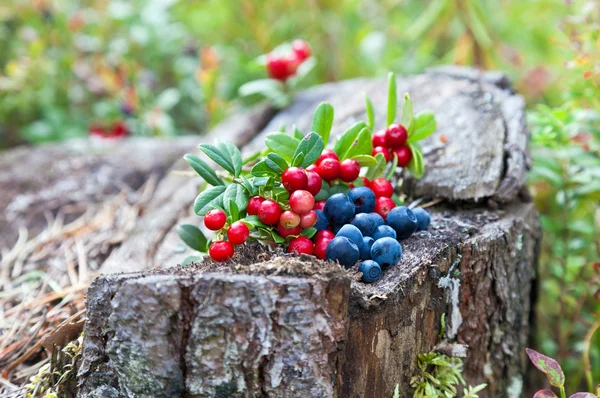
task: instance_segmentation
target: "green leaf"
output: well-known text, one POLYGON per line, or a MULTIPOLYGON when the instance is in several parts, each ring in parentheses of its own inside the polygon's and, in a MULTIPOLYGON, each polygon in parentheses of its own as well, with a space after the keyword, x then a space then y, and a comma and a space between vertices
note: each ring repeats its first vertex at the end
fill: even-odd
POLYGON ((404 96, 403 109, 402 111, 401 124, 408 130, 410 135, 411 128, 414 129, 412 126, 413 116, 413 106, 412 101, 409 94, 405 92, 404 96))
POLYGON ((211 166, 196 156, 191 154, 187 154, 183 157, 189 165, 209 184, 215 186, 224 184, 222 180, 218 177, 216 173, 211 166))
POLYGON ((258 194, 258 190, 245 176, 241 176, 242 184, 247 191, 250 195, 254 196, 258 194))
POLYGON ((315 196, 315 201, 319 201, 326 200, 329 198, 330 194, 328 189, 327 188, 328 184, 327 184, 324 182, 320 191, 315 196))
POLYGON ((363 155, 367 155, 371 154, 373 149, 372 144, 371 134, 370 130, 365 126, 359 133, 348 150, 340 159, 340 161, 348 158, 352 158, 356 156, 363 155))
POLYGON ((236 202, 235 201, 231 201, 227 203, 229 204, 228 207, 226 202, 226 208, 229 214, 231 218, 231 223, 238 221, 240 216, 240 212, 236 202))
POLYGON ((379 153, 375 156, 375 157, 377 161, 377 165, 369 167, 366 176, 369 180, 373 180, 375 178, 382 176, 385 170, 386 166, 387 163, 383 154, 379 153))
POLYGON ((298 129, 296 125, 293 125, 293 135, 296 139, 300 140, 304 138, 304 133, 300 130, 298 129))
POLYGON ((206 144, 200 144, 199 147, 206 155, 216 163, 222 167, 231 174, 235 175, 236 170, 231 158, 229 152, 225 146, 223 151, 217 143, 217 146, 206 144))
POLYGON ((263 223, 259 220, 258 216, 254 215, 250 215, 252 216, 247 216, 244 218, 239 221, 241 221, 245 223, 250 229, 255 228, 268 228, 268 226, 263 223))
POLYGON ((311 131, 316 132, 322 139, 324 144, 328 143, 332 126, 334 115, 334 109, 332 105, 325 102, 320 103, 315 112, 311 129, 311 131))
POLYGON ((303 163, 305 156, 303 152, 302 152, 295 154, 291 164, 294 167, 298 167, 303 163))
POLYGON ((182 241, 188 246, 193 249, 202 252, 206 252, 208 240, 207 239, 200 229, 193 225, 189 224, 184 224, 178 227, 177 232, 182 241))
POLYGON ((538 352, 532 349, 526 348, 526 352, 534 366, 544 373, 547 377, 550 384, 555 387, 560 388, 564 388, 565 378, 563 371, 557 361, 538 352))
POLYGON ((321 154, 325 146, 322 138, 317 133, 311 132, 300 141, 294 153, 294 159, 298 154, 303 153, 304 157, 302 161, 299 165, 299 167, 305 168, 314 163, 318 158, 321 154))
POLYGON ((302 230, 301 235, 306 237, 310 239, 311 238, 316 234, 317 230, 316 228, 312 227, 311 228, 307 228, 302 230))
POLYGON ((272 191, 273 195, 273 199, 277 202, 281 203, 285 203, 289 201, 289 193, 285 188, 281 187, 274 187, 272 191))
POLYGON ((272 179, 271 177, 255 177, 253 180, 255 186, 258 187, 265 187, 269 185, 272 179))
POLYGON ((428 111, 424 111, 416 115, 413 121, 413 128, 409 135, 408 142, 410 143, 419 141, 428 137, 435 132, 437 127, 437 123, 435 117, 432 112, 428 111))
POLYGON ((372 132, 374 128, 375 116, 374 109, 371 101, 369 97, 365 94, 365 101, 366 111, 368 122, 367 126, 372 132))
POLYGON ((271 133, 266 136, 265 141, 266 146, 273 152, 278 154, 288 162, 291 162, 295 152, 301 140, 290 136, 284 133, 271 133))
POLYGON ((360 164, 361 167, 366 167, 373 166, 377 164, 377 159, 374 157, 370 155, 357 155, 351 158, 355 160, 360 164))
POLYGON ((428 6, 419 16, 416 20, 405 32, 407 32, 407 37, 409 41, 414 41, 423 37, 431 28, 444 14, 446 8, 453 5, 455 3, 450 0, 435 0, 428 5, 428 6))
POLYGON ((475 40, 482 48, 487 49, 492 46, 493 42, 488 33, 487 27, 485 22, 481 17, 482 15, 478 14, 473 1, 467 1, 467 14, 469 22, 469 26, 475 38, 475 40))
POLYGON ((415 145, 409 144, 412 154, 411 162, 408 164, 408 168, 413 176, 417 179, 423 178, 424 172, 424 163, 423 156, 419 148, 415 145))
POLYGON ((257 151, 253 153, 244 158, 243 159, 243 163, 244 165, 252 162, 256 160, 261 156, 262 152, 263 151, 257 151))
POLYGON ((243 165, 242 156, 240 151, 233 143, 229 142, 218 142, 217 146, 223 153, 227 153, 230 161, 233 166, 234 170, 234 177, 239 177, 243 165))
POLYGON ((398 158, 396 154, 394 153, 393 155, 392 164, 384 178, 389 181, 393 176, 395 174, 398 163, 398 158))
POLYGON ((272 100, 277 107, 285 107, 289 103, 290 99, 286 93, 284 84, 278 80, 272 79, 259 79, 243 84, 238 90, 240 97, 244 97, 257 94, 263 95, 265 97, 272 100))
POLYGON ((238 214, 245 211, 248 203, 249 197, 242 185, 234 183, 229 185, 224 193, 223 198, 223 204, 225 209, 228 214, 233 215, 232 210, 232 203, 233 201, 237 208, 236 210, 238 214))
POLYGON ((346 194, 350 191, 350 187, 347 185, 341 184, 337 184, 339 185, 333 185, 329 190, 329 194, 332 195, 338 193, 342 193, 346 194))
POLYGON ((184 268, 189 266, 190 264, 195 263, 199 263, 203 261, 203 257, 201 256, 187 256, 180 264, 180 266, 184 268))
POLYGON ((395 73, 391 72, 388 75, 388 96, 387 119, 387 126, 391 125, 394 121, 396 116, 397 104, 397 93, 395 73))
POLYGON ((348 128, 338 139, 335 144, 333 149, 340 159, 340 161, 346 159, 346 155, 357 139, 359 134, 362 130, 366 128, 366 124, 362 121, 356 123, 348 128))
MULTIPOLYGON (((281 175, 281 170, 273 161, 269 161, 269 159, 264 160, 254 165, 251 171, 251 174, 256 177, 277 177, 281 175), (276 167, 275 171, 271 166, 276 167)), ((256 186, 256 179, 255 184, 256 186)))
POLYGON ((211 187, 200 193, 197 197, 194 204, 194 211, 197 215, 204 216, 213 206, 222 207, 223 194, 227 187, 223 185, 211 187))

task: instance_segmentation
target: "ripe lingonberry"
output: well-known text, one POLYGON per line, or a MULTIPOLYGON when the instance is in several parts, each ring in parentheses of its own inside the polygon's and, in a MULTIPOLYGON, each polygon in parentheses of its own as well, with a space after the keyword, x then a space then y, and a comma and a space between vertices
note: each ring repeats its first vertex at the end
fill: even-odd
POLYGON ((226 215, 222 210, 218 209, 214 209, 207 212, 204 218, 204 223, 207 228, 214 231, 221 229, 225 225, 226 221, 226 215))
POLYGON ((258 215, 259 210, 260 206, 265 200, 266 199, 259 196, 253 196, 249 201, 247 208, 247 214, 250 215, 258 215))
POLYGON ((329 149, 325 149, 319 157, 315 163, 317 166, 325 159, 333 159, 339 161, 339 157, 338 156, 333 150, 329 149))
POLYGON ((297 167, 290 167, 283 172, 282 177, 282 183, 284 187, 288 192, 292 192, 298 190, 306 189, 307 183, 307 176, 305 170, 301 168, 297 167))
POLYGON ((378 214, 385 220, 389 212, 396 206, 395 203, 391 198, 387 197, 378 197, 376 200, 375 212, 378 214))
POLYGON ((228 241, 234 245, 239 245, 245 243, 248 238, 250 233, 248 226, 241 221, 238 221, 231 224, 227 231, 228 241))
POLYGON ((393 194, 394 190, 392 185, 389 181, 384 178, 375 178, 370 184, 370 189, 374 192, 376 197, 386 197, 390 198, 393 194))
POLYGON ((385 140, 387 148, 398 148, 402 146, 406 143, 408 136, 406 128, 404 126, 397 124, 391 124, 386 130, 386 136, 385 140))
POLYGON ((311 54, 311 50, 310 47, 307 42, 303 40, 297 39, 292 42, 292 49, 293 51, 296 55, 300 62, 302 62, 309 58, 311 54))
POLYGON ((322 231, 318 231, 314 236, 313 239, 315 242, 316 243, 324 239, 332 239, 336 236, 335 235, 332 231, 328 230, 320 230, 322 231))
POLYGON ((309 166, 305 169, 307 173, 310 172, 317 172, 317 165, 315 164, 313 164, 309 166))
POLYGON ((410 162, 412 158, 412 153, 409 147, 405 146, 404 146, 392 151, 394 152, 398 159, 398 166, 401 167, 407 167, 410 162))
POLYGON ((312 227, 316 224, 317 220, 317 213, 312 210, 307 213, 301 216, 300 219, 300 225, 303 229, 312 227))
POLYGON ((338 160, 330 158, 326 158, 321 161, 318 166, 317 170, 319 175, 325 180, 330 181, 338 178, 340 171, 340 164, 338 160))
POLYGON ((287 210, 282 213, 279 220, 280 224, 281 225, 286 229, 291 229, 296 227, 300 224, 301 220, 301 219, 300 215, 292 211, 287 210))
POLYGON ((289 244, 288 248, 288 252, 291 253, 295 252, 297 254, 306 254, 310 255, 313 254, 313 245, 312 241, 308 238, 303 236, 299 236, 299 237, 292 239, 289 244))
POLYGON ((327 257, 326 256, 327 247, 333 238, 326 238, 316 241, 316 242, 314 246, 314 250, 315 256, 319 259, 323 260, 327 257))
POLYGON ((314 196, 309 192, 305 190, 299 190, 291 193, 289 200, 289 204, 292 210, 293 211, 301 215, 305 214, 313 210, 314 204, 315 203, 314 196))
POLYGON ((389 162, 391 158, 390 150, 386 148, 381 146, 376 146, 372 151, 372 156, 374 157, 379 153, 381 153, 384 157, 387 163, 388 162, 389 162))
POLYGON ((216 241, 211 244, 209 248, 209 255, 213 260, 218 262, 222 262, 226 261, 232 257, 234 253, 234 249, 233 245, 229 242, 225 241, 216 241))
POLYGON ((326 201, 317 201, 314 206, 313 210, 320 210, 322 211, 324 209, 326 201))
POLYGON ((288 62, 286 59, 275 54, 267 54, 266 66, 267 72, 269 76, 274 79, 283 81, 287 80, 290 76, 288 62))
POLYGON ((302 228, 299 225, 294 228, 288 229, 284 228, 280 223, 278 226, 278 231, 281 236, 285 238, 289 236, 294 236, 298 235, 302 232, 302 228))
POLYGON ((306 190, 310 192, 311 194, 316 195, 318 194, 322 187, 322 180, 319 174, 315 171, 307 171, 306 173, 307 177, 307 181, 306 190))
POLYGON ((369 189, 371 181, 367 178, 365 177, 361 177, 361 178, 363 182, 363 186, 368 187, 369 189))
POLYGON ((278 224, 281 214, 281 210, 279 206, 275 201, 271 200, 265 200, 260 206, 258 216, 259 216, 259 220, 265 224, 269 225, 273 225, 278 224))
POLYGON ((352 159, 346 159, 340 163, 340 179, 345 182, 351 182, 355 180, 358 176, 360 172, 360 164, 356 160, 352 159))
POLYGON ((372 143, 373 147, 379 147, 377 146, 386 147, 386 130, 380 130, 376 132, 375 132, 372 137, 372 143))

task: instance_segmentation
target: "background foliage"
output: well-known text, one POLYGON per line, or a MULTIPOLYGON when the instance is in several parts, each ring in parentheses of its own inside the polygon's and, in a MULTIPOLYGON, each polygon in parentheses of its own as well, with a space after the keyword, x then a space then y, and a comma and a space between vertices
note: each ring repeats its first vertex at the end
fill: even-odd
POLYGON ((173 0, 82 0, 78 1, 16 0, 0 5, 0 148, 28 141, 36 143, 87 135, 89 126, 125 121, 133 135, 200 134, 246 101, 237 98, 237 88, 246 81, 264 77, 264 71, 255 58, 285 41, 301 37, 311 44, 318 63, 305 85, 360 76, 380 76, 390 70, 400 73, 417 73, 432 65, 447 63, 468 64, 507 71, 529 104, 533 159, 530 187, 542 216, 544 238, 540 268, 540 300, 537 307, 536 349, 561 361, 571 387, 587 385, 586 365, 594 366, 594 380, 600 383, 600 332, 593 335, 600 313, 600 88, 600 7, 595 0, 299 0, 207 0, 194 2, 173 0))

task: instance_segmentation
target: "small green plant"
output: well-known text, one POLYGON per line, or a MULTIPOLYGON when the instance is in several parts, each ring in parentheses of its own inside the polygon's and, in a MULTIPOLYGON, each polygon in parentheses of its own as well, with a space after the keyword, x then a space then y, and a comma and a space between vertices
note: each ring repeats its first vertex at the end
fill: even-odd
MULTIPOLYGON (((551 386, 559 389, 561 398, 566 398, 565 377, 564 373, 560 365, 557 361, 534 350, 528 348, 526 350, 529 357, 534 366, 545 374, 551 386)), ((579 392, 570 396, 570 398, 598 398, 600 395, 600 385, 598 385, 595 390, 595 395, 588 392, 579 392)), ((544 389, 535 393, 534 398, 558 398, 558 396, 552 391, 548 389, 544 389)))
POLYGON ((458 386, 461 385, 467 387, 463 389, 463 396, 470 398, 478 398, 477 393, 483 390, 488 385, 484 384, 476 386, 466 386, 466 382, 462 376, 463 366, 462 359, 449 357, 445 355, 433 352, 428 353, 419 354, 417 359, 418 373, 412 378, 410 383, 414 390, 413 398, 457 397, 458 393, 458 386))

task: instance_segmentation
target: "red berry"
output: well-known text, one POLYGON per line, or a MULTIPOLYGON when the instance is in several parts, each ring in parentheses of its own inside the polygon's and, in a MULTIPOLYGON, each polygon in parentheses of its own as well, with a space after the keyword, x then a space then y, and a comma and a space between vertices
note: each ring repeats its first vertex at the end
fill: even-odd
POLYGON ((357 179, 359 175, 360 171, 360 164, 356 160, 352 159, 346 159, 340 163, 340 180, 347 182, 351 182, 357 179))
POLYGON ((297 39, 292 42, 292 49, 295 54, 300 61, 301 62, 305 61, 305 60, 311 56, 311 51, 310 47, 307 42, 303 40, 297 39))
POLYGON ((336 237, 335 236, 335 235, 332 231, 328 230, 321 230, 316 233, 313 238, 316 244, 317 243, 324 239, 328 239, 330 240, 336 237))
POLYGON ((323 211, 326 201, 317 201, 315 204, 313 209, 315 210, 319 210, 323 211))
POLYGON ((333 239, 327 238, 323 238, 325 239, 318 240, 315 244, 314 248, 315 256, 318 258, 323 260, 326 259, 326 255, 327 247, 331 241, 333 239))
POLYGON ((279 220, 280 225, 281 225, 286 229, 292 229, 296 227, 300 224, 301 218, 298 214, 292 211, 287 210, 282 213, 279 220))
POLYGON ((372 156, 374 157, 379 153, 381 153, 384 157, 387 163, 388 162, 389 162, 391 158, 390 150, 386 148, 381 146, 376 146, 372 151, 372 156))
POLYGON ((324 180, 330 181, 338 178, 340 173, 340 164, 338 160, 330 158, 325 158, 327 159, 322 160, 318 167, 318 173, 324 180))
POLYGON ((361 177, 361 178, 363 182, 363 186, 366 187, 370 187, 370 185, 371 181, 367 178, 365 177, 361 177))
POLYGON ((247 214, 250 215, 258 215, 259 210, 261 203, 265 201, 265 198, 263 198, 259 196, 255 196, 250 199, 247 208, 247 214))
POLYGON ((275 54, 268 54, 267 56, 266 67, 268 75, 272 78, 278 80, 285 81, 290 75, 288 69, 288 61, 282 57, 275 54))
POLYGON ((286 61, 287 65, 288 77, 290 77, 296 74, 298 68, 302 62, 297 56, 296 54, 289 54, 284 57, 285 62, 286 61))
POLYGON ((317 172, 313 171, 307 171, 306 176, 307 174, 307 181, 306 190, 311 193, 311 194, 316 195, 318 194, 322 187, 322 180, 320 176, 317 172))
POLYGON ((311 210, 307 213, 301 216, 300 221, 300 225, 303 229, 312 227, 316 224, 317 220, 317 216, 316 212, 311 210))
POLYGON ((319 157, 315 163, 318 167, 323 160, 328 159, 333 159, 339 161, 339 157, 338 156, 334 151, 329 149, 325 149, 319 157))
POLYGON ((313 164, 309 166, 305 169, 307 173, 310 172, 317 172, 317 165, 315 164, 313 164))
POLYGON ((394 190, 392 185, 389 181, 384 178, 375 178, 370 184, 370 189, 374 192, 376 197, 392 197, 394 190))
POLYGON ((207 212, 204 218, 204 223, 207 228, 214 231, 221 229, 225 225, 226 221, 226 215, 222 210, 218 209, 214 209, 207 212))
POLYGON ((393 151, 396 155, 398 159, 398 166, 401 167, 407 167, 410 162, 412 158, 412 153, 409 147, 405 146, 403 146, 393 151))
POLYGON ((309 192, 305 190, 299 190, 291 193, 289 200, 289 204, 292 210, 293 211, 301 215, 305 214, 313 210, 314 204, 315 203, 314 196, 309 192))
POLYGON ((265 224, 270 225, 274 225, 278 223, 281 215, 281 210, 279 206, 275 201, 271 200, 265 200, 260 206, 258 216, 259 216, 259 220, 265 224))
POLYGON ((375 132, 372 137, 372 143, 373 147, 379 147, 377 146, 386 147, 386 130, 380 130, 376 132, 375 132))
POLYGON ((215 261, 219 262, 223 262, 229 259, 233 256, 234 252, 234 247, 230 242, 224 241, 216 241, 211 244, 209 248, 209 254, 211 258, 215 261))
POLYGON ((282 177, 282 183, 285 189, 289 192, 306 189, 307 183, 307 176, 305 170, 301 168, 297 167, 290 167, 283 172, 282 177))
POLYGON ((375 212, 378 214, 385 220, 387 216, 388 213, 396 206, 395 203, 391 198, 387 197, 379 197, 376 199, 375 212))
POLYGON ((239 245, 245 243, 248 238, 250 233, 249 229, 246 224, 241 221, 237 221, 230 225, 227 231, 227 235, 228 241, 234 245, 239 245))
POLYGON ((284 228, 280 223, 278 226, 278 231, 281 236, 285 238, 289 236, 295 236, 299 235, 302 231, 302 229, 299 225, 294 228, 290 229, 288 229, 284 228))
POLYGON ((290 253, 294 252, 297 254, 304 254, 313 255, 313 245, 312 241, 308 238, 303 236, 299 236, 291 240, 288 247, 288 252, 290 253))
POLYGON ((406 128, 404 126, 397 124, 391 124, 386 130, 386 136, 385 140, 387 148, 398 148, 402 146, 406 143, 408 137, 406 128))

